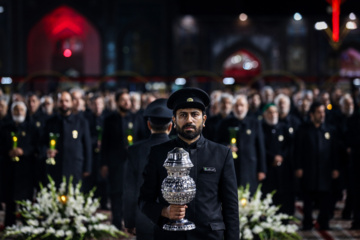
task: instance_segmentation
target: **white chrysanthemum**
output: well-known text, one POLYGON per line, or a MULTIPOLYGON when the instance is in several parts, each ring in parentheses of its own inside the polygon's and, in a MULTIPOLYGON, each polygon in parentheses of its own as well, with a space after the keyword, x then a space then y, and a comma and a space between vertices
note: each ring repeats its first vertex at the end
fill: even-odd
POLYGON ((42 233, 46 230, 44 228, 40 227, 35 229, 34 228, 33 233, 37 235, 42 233))
POLYGON ((27 221, 27 224, 31 226, 38 226, 39 224, 38 220, 34 219, 31 219, 27 221))
POLYGON ((258 225, 256 225, 252 230, 254 234, 259 234, 259 233, 264 231, 264 229, 258 225))
POLYGON ((253 239, 254 235, 253 237, 252 231, 248 228, 245 228, 243 234, 244 234, 243 238, 246 239, 253 239))
POLYGON ((65 231, 63 230, 58 230, 55 232, 55 236, 58 237, 64 237, 65 235, 65 231))

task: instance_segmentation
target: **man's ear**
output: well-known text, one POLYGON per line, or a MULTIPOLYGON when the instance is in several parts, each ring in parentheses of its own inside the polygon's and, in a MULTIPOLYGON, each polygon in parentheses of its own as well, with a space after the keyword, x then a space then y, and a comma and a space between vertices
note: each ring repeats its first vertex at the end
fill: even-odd
POLYGON ((167 131, 171 132, 173 126, 173 122, 170 122, 169 126, 167 130, 167 131))
POLYGON ((147 122, 147 126, 150 131, 151 131, 151 127, 149 119, 147 122))
POLYGON ((173 123, 172 124, 174 127, 175 129, 176 125, 176 119, 173 115, 172 120, 173 123))

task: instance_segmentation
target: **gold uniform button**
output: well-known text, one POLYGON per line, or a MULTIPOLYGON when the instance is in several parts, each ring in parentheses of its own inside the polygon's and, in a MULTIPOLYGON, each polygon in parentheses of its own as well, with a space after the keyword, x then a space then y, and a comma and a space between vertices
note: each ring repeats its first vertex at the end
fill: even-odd
POLYGON ((326 132, 324 136, 325 136, 325 139, 329 140, 330 138, 330 133, 328 132, 326 132))
POLYGON ((289 129, 289 133, 291 134, 295 131, 294 130, 291 126, 289 129))
POLYGON ((278 141, 281 142, 284 140, 284 136, 283 135, 279 135, 278 137, 278 141))
POLYGON ((78 131, 77 130, 73 130, 72 133, 73 139, 77 139, 78 137, 78 131))

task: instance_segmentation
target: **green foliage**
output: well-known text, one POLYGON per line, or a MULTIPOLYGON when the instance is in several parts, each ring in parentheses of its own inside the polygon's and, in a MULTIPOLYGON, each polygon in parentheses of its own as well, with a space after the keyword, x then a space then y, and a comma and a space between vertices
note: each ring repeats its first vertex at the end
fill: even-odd
POLYGON ((112 225, 104 223, 107 219, 106 215, 97 212, 99 205, 99 199, 94 199, 94 189, 87 194, 81 193, 81 181, 74 187, 71 176, 68 181, 65 177, 57 190, 55 184, 52 178, 48 175, 49 182, 45 187, 40 183, 40 190, 37 195, 35 204, 28 200, 24 201, 18 201, 19 207, 19 212, 24 220, 24 224, 14 225, 6 228, 3 239, 8 238, 32 240, 33 239, 55 240, 59 239, 74 240, 80 240, 89 238, 94 239, 100 239, 104 237, 112 237, 116 238, 127 235, 112 225))

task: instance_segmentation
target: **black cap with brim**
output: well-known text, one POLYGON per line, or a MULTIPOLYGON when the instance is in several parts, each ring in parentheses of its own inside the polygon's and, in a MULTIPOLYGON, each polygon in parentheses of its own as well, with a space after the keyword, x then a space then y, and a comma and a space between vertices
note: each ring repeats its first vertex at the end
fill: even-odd
POLYGON ((171 121, 172 117, 172 112, 167 106, 167 99, 163 98, 159 98, 150 103, 144 111, 143 117, 151 119, 149 120, 155 124, 165 124, 171 121))
POLYGON ((210 99, 208 94, 204 91, 198 88, 194 88, 188 87, 190 88, 184 88, 177 91, 171 94, 167 102, 167 104, 168 108, 172 109, 174 114, 178 109, 189 108, 196 108, 201 110, 204 111, 209 104, 210 103, 210 99))

